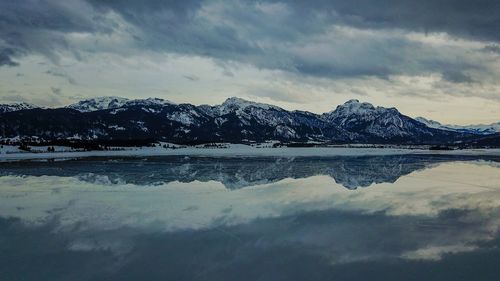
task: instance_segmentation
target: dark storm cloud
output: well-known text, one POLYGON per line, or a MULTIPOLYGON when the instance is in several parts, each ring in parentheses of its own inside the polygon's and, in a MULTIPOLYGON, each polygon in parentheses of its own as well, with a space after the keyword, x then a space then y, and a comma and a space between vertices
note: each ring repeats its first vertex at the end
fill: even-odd
MULTIPOLYGON (((99 25, 100 19, 98 15, 93 16, 88 14, 89 10, 82 2, 75 0, 64 1, 46 0, 39 1, 35 0, 23 0, 19 1, 0 1, 0 64, 15 65, 14 58, 32 53, 36 53, 44 55, 53 60, 57 60, 57 52, 68 47, 65 39, 65 35, 71 32, 109 32, 110 30, 103 25, 99 25)), ((70 50, 76 52, 79 50, 70 50)))
POLYGON ((443 79, 444 79, 450 82, 461 83, 471 83, 475 81, 469 76, 459 71, 450 71, 448 72, 443 72, 443 79))
POLYGON ((483 48, 482 51, 487 52, 496 53, 500 54, 500 45, 496 45, 492 44, 490 45, 489 45, 483 48))
MULTIPOLYGON (((367 76, 385 77, 395 74, 417 75, 438 72, 449 81, 456 82, 473 81, 463 73, 472 67, 455 59, 459 54, 451 54, 452 58, 442 57, 439 49, 429 50, 419 42, 414 42, 403 36, 406 32, 442 32, 458 37, 500 43, 500 2, 488 0, 478 2, 445 0, 433 1, 388 0, 378 1, 317 0, 313 1, 208 1, 190 0, 186 1, 74 0, 67 2, 46 0, 42 1, 1 1, 0 6, 0 16, 2 20, 0 49, 12 51, 0 53, 0 63, 6 65, 16 65, 14 58, 19 55, 34 52, 43 54, 56 61, 60 49, 79 55, 78 45, 68 43, 64 35, 73 32, 107 34, 124 27, 109 18, 116 14, 127 24, 134 28, 134 32, 124 29, 131 37, 136 51, 152 51, 209 57, 219 61, 235 61, 253 65, 260 68, 278 70, 317 77, 335 78, 367 76), (447 64, 433 62, 445 59, 447 64), (400 35, 389 35, 398 31, 400 35)), ((125 46, 116 45, 115 52, 125 46)), ((89 52, 99 52, 99 46, 95 48, 89 52)))
POLYGON ((396 37, 388 38, 358 37, 352 38, 339 32, 327 33, 332 25, 348 26, 363 29, 390 30, 395 28, 419 32, 445 32, 454 35, 479 40, 499 41, 500 15, 494 11, 500 11, 500 3, 496 1, 483 1, 479 3, 446 0, 436 1, 349 1, 345 0, 323 1, 203 1, 160 1, 150 0, 139 4, 135 1, 90 1, 97 7, 111 9, 142 30, 142 47, 244 62, 261 68, 276 69, 319 77, 335 78, 365 76, 375 76, 384 78, 392 74, 424 74, 441 71, 444 79, 454 82, 464 82, 466 78, 462 71, 470 68, 462 62, 447 61, 447 65, 424 61, 420 56, 431 55, 431 59, 438 59, 439 53, 426 54, 420 44, 396 37), (329 39, 324 38, 319 43, 317 37, 326 35, 329 39))
MULTIPOLYGON (((500 41, 500 13, 500 2, 493 0, 470 1, 464 0, 426 0, 422 1, 406 0, 383 0, 379 1, 365 0, 354 1, 346 0, 316 0, 306 1, 302 0, 282 1, 267 0, 269 1, 245 1, 248 5, 263 4, 288 5, 292 13, 301 17, 294 17, 289 22, 293 28, 304 31, 312 28, 309 24, 314 23, 318 13, 325 14, 324 22, 342 22, 347 24, 361 27, 390 28, 404 28, 410 30, 432 32, 444 32, 456 35, 494 41, 500 41)), ((147 21, 148 13, 163 11, 171 12, 170 19, 166 24, 172 24, 172 26, 179 26, 191 20, 197 10, 201 8, 203 4, 211 1, 188 0, 190 1, 158 0, 137 1, 103 0, 88 0, 95 5, 113 9, 136 23, 146 24, 155 20, 147 21)), ((257 19, 258 17, 244 11, 234 10, 232 13, 243 21, 257 19)), ((296 32, 289 31, 281 35, 288 36, 296 32)), ((268 30, 272 33, 277 27, 270 26, 268 30)), ((312 29, 322 29, 321 25, 312 29)), ((279 32, 286 27, 278 27, 279 32)), ((231 2, 223 4, 231 6, 231 2)), ((265 21, 258 25, 266 25, 265 21)), ((167 27, 164 21, 162 27, 167 27)))
POLYGON ((13 61, 11 57, 15 54, 15 51, 13 49, 9 48, 3 48, 5 49, 0 49, 0 66, 6 65, 7 66, 18 66, 19 64, 17 62, 13 61))
POLYGON ((493 0, 470 1, 466 0, 424 0, 420 1, 408 0, 383 0, 379 1, 365 0, 352 1, 348 0, 324 0, 302 1, 294 0, 293 4, 305 10, 335 11, 347 22, 353 25, 364 27, 387 28, 402 28, 415 31, 434 32, 445 32, 456 36, 474 38, 482 40, 500 41, 500 12, 500 2, 493 0))

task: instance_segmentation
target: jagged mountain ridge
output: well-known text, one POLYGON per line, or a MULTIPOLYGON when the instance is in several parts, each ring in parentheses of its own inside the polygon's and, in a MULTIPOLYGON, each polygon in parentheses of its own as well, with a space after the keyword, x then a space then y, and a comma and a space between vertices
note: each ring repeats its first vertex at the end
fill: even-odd
POLYGON ((113 97, 86 100, 64 108, 48 109, 35 108, 28 110, 7 112, 1 115, 0 124, 0 133, 3 138, 36 136, 45 139, 87 139, 91 140, 142 139, 160 140, 180 143, 193 142, 234 142, 274 140, 289 141, 353 142, 358 143, 442 143, 469 138, 473 134, 431 128, 424 124, 402 114, 394 108, 375 107, 368 103, 362 103, 357 100, 351 100, 339 106, 334 110, 321 115, 303 111, 289 111, 277 106, 253 102, 238 98, 229 98, 223 104, 212 106, 206 105, 196 106, 189 104, 175 104, 165 100, 152 98, 140 100, 130 100, 113 97))
POLYGON ((487 135, 491 134, 500 133, 500 122, 489 124, 465 125, 466 126, 456 125, 444 125, 439 122, 432 120, 427 119, 423 117, 418 117, 414 119, 426 125, 431 128, 435 128, 438 129, 458 132, 462 132, 478 134, 487 135))
POLYGON ((365 135, 377 136, 380 140, 391 138, 398 138, 403 139, 409 137, 430 138, 439 133, 432 130, 409 117, 402 114, 395 108, 374 107, 372 104, 364 102, 362 103, 357 100, 350 100, 342 105, 340 105, 333 111, 323 114, 322 117, 330 123, 335 124, 351 133, 351 138, 361 138, 365 135))
POLYGON ((114 109, 122 107, 126 107, 136 105, 152 106, 157 105, 173 104, 172 102, 165 100, 157 98, 137 99, 132 100, 125 98, 113 96, 108 97, 100 97, 83 100, 73 104, 66 106, 65 108, 75 109, 81 112, 89 112, 101 110, 114 109))
POLYGON ((0 114, 8 112, 12 112, 16 111, 32 109, 36 108, 38 107, 34 105, 29 103, 21 102, 23 103, 4 104, 0 104, 0 114))

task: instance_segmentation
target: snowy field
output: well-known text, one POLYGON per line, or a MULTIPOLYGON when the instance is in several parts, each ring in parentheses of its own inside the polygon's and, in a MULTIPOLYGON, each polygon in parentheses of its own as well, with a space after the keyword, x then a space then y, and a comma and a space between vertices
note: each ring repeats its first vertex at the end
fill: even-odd
POLYGON ((22 160, 33 159, 53 159, 70 158, 93 157, 117 157, 166 156, 201 156, 224 157, 251 156, 304 157, 311 156, 318 157, 341 156, 385 155, 416 154, 462 155, 481 155, 500 156, 500 149, 472 149, 441 151, 422 149, 382 148, 374 148, 358 147, 354 148, 344 147, 316 147, 300 148, 282 147, 278 148, 264 147, 256 147, 240 144, 227 144, 225 148, 209 148, 192 146, 173 149, 159 146, 155 147, 127 147, 113 148, 113 150, 95 151, 89 151, 73 150, 68 147, 54 147, 56 152, 46 152, 48 147, 35 147, 33 152, 28 152, 20 150, 15 146, 3 146, 0 150, 0 161, 22 160))

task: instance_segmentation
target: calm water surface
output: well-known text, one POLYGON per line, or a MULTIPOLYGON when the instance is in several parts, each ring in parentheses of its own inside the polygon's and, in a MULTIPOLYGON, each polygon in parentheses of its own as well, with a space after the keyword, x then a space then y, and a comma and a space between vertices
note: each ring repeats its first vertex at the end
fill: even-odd
POLYGON ((408 156, 341 157, 331 158, 207 158, 185 157, 88 159, 48 162, 28 162, 0 163, 0 280, 318 280, 500 280, 500 157, 408 156))

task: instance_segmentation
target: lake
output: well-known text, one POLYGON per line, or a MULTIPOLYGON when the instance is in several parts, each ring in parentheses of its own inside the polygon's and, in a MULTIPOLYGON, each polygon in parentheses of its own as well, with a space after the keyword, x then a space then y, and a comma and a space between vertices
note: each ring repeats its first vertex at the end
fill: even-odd
POLYGON ((287 157, 193 157, 89 158, 58 161, 24 161, 0 163, 0 280, 317 280, 498 280, 500 273, 500 156, 393 155, 387 156, 287 157))

